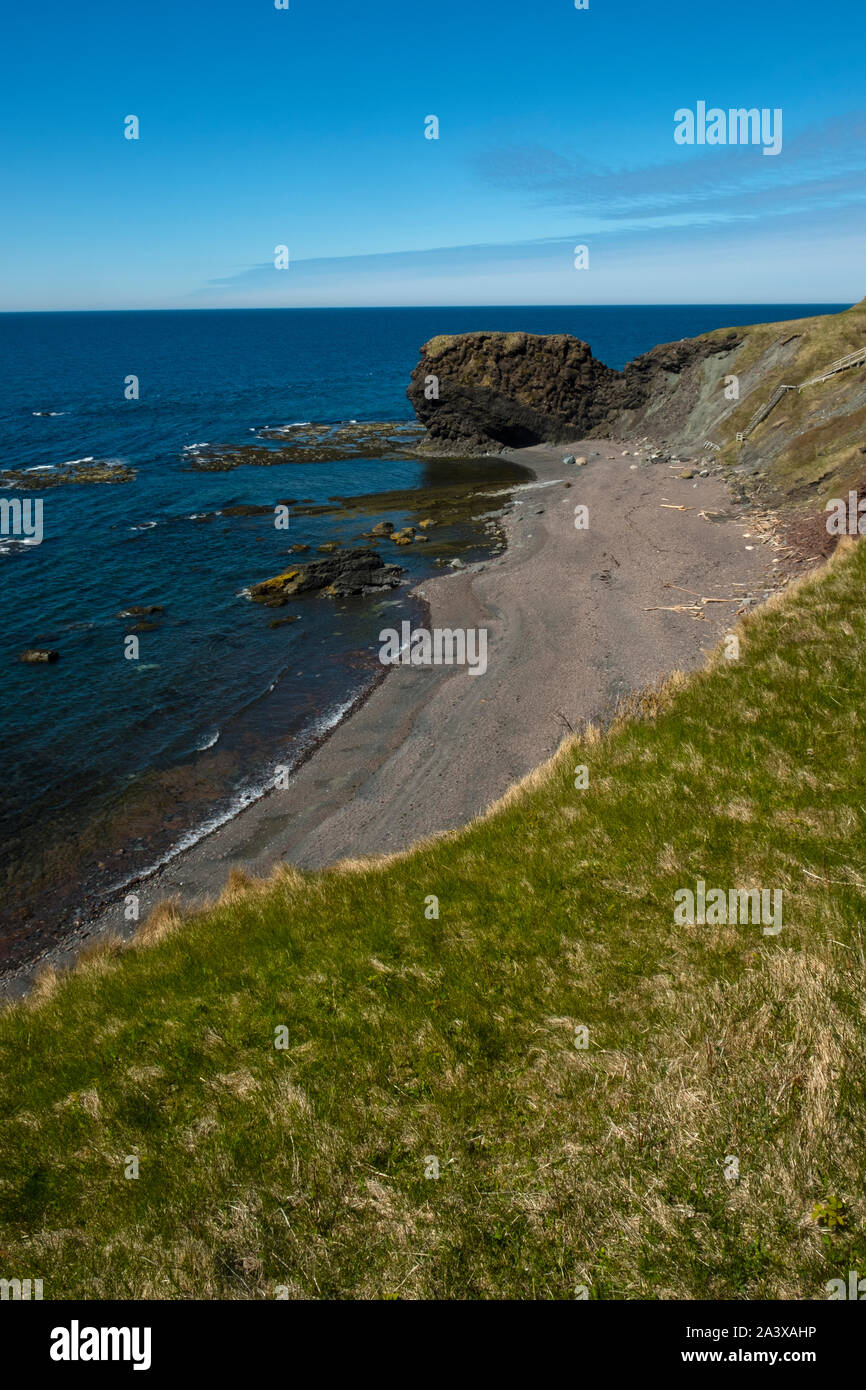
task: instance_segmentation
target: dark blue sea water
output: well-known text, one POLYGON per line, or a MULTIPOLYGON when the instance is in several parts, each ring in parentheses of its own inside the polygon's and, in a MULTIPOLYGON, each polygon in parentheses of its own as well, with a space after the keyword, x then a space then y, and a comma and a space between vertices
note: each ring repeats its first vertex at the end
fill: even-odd
MULTIPOLYGON (((335 537, 356 543, 361 526, 325 516, 293 518, 289 538, 265 518, 220 518, 222 508, 245 503, 269 505, 286 496, 316 502, 339 496, 447 482, 450 465, 388 459, 240 468, 216 474, 189 470, 190 444, 248 445, 259 428, 299 421, 410 420, 405 390, 421 344, 434 334, 486 329, 571 333, 589 342, 596 356, 616 368, 653 345, 719 327, 829 312, 844 305, 726 306, 131 312, 0 315, 0 467, 36 470, 84 458, 124 461, 138 471, 134 482, 46 489, 2 494, 43 498, 45 539, 39 546, 0 541, 3 797, 0 825, 6 939, 12 941, 63 904, 77 909, 91 881, 107 885, 144 866, 257 792, 274 764, 289 762, 370 682, 377 629, 400 619, 404 593, 343 603, 307 597, 291 607, 302 621, 276 630, 267 625, 274 615, 242 597, 244 586, 285 569, 287 540, 315 545, 335 537), (155 630, 140 634, 140 659, 125 660, 123 607, 162 604, 155 630), (26 667, 15 659, 22 647, 57 647, 61 660, 49 667, 26 667), (140 399, 125 400, 124 381, 133 373, 140 381, 140 399)), ((388 552, 416 578, 434 569, 436 546, 388 552)), ((483 553, 490 540, 480 523, 457 536, 471 557, 483 553)), ((491 462, 490 477, 518 477, 491 462)))

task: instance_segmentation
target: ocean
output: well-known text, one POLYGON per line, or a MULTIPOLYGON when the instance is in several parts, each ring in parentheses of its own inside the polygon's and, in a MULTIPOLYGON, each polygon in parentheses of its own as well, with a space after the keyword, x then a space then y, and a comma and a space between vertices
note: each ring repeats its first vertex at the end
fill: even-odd
POLYGON ((259 432, 294 424, 412 420, 405 390, 421 344, 436 334, 484 329, 571 333, 589 342, 596 357, 615 367, 655 345, 718 327, 834 312, 836 305, 709 306, 104 312, 0 314, 0 467, 27 475, 0 497, 43 499, 43 539, 39 545, 0 535, 3 789, 0 817, 0 969, 24 957, 37 933, 83 917, 99 897, 165 858, 232 814, 310 750, 379 676, 377 631, 417 615, 403 587, 386 594, 338 600, 306 595, 284 610, 294 621, 273 627, 275 612, 250 602, 245 588, 289 567, 289 545, 307 545, 306 561, 326 542, 375 546, 416 582, 457 554, 468 561, 486 556, 499 542, 483 499, 526 481, 525 471, 501 460, 421 461, 399 451, 380 456, 261 463, 279 442, 259 432), (452 493, 456 502, 424 546, 398 547, 361 538, 376 521, 418 522, 428 498, 452 493), (134 469, 134 481, 37 486, 52 474, 94 463, 134 469), (20 664, 20 650, 43 645, 61 653, 53 665, 20 664), (289 532, 275 529, 272 508, 283 499, 291 502, 289 532), (138 659, 128 659, 127 637, 140 622, 138 659), (118 616, 132 606, 159 609, 132 620, 118 616), (127 399, 134 376, 138 398, 127 399))

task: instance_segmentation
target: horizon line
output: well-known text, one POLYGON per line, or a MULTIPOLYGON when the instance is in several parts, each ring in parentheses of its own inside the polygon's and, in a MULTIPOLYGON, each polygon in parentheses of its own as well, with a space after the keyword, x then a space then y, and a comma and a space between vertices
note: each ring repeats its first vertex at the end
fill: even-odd
POLYGON ((407 312, 424 310, 549 309, 572 309, 577 310, 611 308, 623 309, 743 307, 796 305, 802 307, 817 305, 837 307, 854 307, 860 300, 735 300, 631 301, 583 304, 523 302, 491 302, 483 304, 337 305, 275 305, 159 307, 69 308, 22 309, 0 309, 0 316, 19 316, 47 314, 179 313, 290 312, 407 312))

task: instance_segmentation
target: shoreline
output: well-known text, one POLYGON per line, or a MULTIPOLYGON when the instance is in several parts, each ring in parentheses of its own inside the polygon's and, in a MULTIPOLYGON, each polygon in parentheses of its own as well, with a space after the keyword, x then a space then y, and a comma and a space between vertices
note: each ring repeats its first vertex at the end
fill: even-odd
POLYGON ((705 609, 700 619, 674 608, 689 601, 678 589, 755 604, 779 581, 782 565, 770 566, 759 537, 744 545, 749 509, 733 501, 720 475, 676 477, 683 463, 649 462, 647 442, 595 440, 506 451, 504 456, 531 469, 533 480, 515 487, 499 515, 507 543, 501 554, 421 582, 408 592, 424 606, 427 627, 487 628, 489 648, 487 673, 474 679, 465 667, 388 667, 294 766, 287 789, 272 788, 153 869, 124 883, 94 917, 0 980, 0 1000, 23 996, 41 969, 69 967, 82 949, 108 937, 131 938, 159 900, 174 898, 185 909, 200 907, 219 896, 233 869, 262 878, 284 859, 303 869, 319 869, 344 859, 403 851, 416 841, 466 824, 555 752, 565 734, 585 721, 607 722, 622 697, 679 669, 699 667, 741 604, 727 601, 705 609), (124 895, 135 890, 140 898, 139 921, 124 921, 124 895), (575 530, 572 508, 580 502, 589 507, 589 528, 575 530), (561 463, 568 453, 587 456, 586 468, 561 463))
MULTIPOLYGON (((530 472, 500 458, 438 464, 402 457, 395 462, 384 458, 351 488, 346 468, 323 467, 298 504, 291 539, 262 526, 262 504, 225 506, 224 516, 239 514, 216 533, 188 529, 189 507, 173 508, 180 530, 167 524, 161 541, 149 541, 149 565, 163 555, 170 578, 151 576, 135 597, 158 602, 139 681, 112 666, 104 702, 83 699, 96 671, 115 653, 116 609, 128 607, 129 594, 100 613, 93 593, 88 619, 51 629, 51 643, 62 643, 63 661, 48 679, 18 677, 19 698, 13 726, 22 733, 33 719, 38 744, 40 723, 55 750, 44 788, 14 767, 3 820, 4 892, 0 912, 0 978, 5 979, 63 941, 81 935, 103 908, 261 797, 273 783, 278 765, 292 772, 384 673, 375 645, 381 616, 400 607, 417 623, 423 621, 420 602, 409 597, 409 590, 457 554, 463 561, 484 559, 505 544, 495 524, 479 518, 499 510, 506 485, 531 478, 530 472), (287 621, 246 598, 253 582, 307 559, 327 564, 317 553, 320 541, 341 553, 374 547, 384 560, 399 559, 399 585, 365 597, 301 596, 291 611, 296 627, 281 633, 287 621), (220 586, 216 615, 192 600, 196 584, 212 587, 206 557, 214 543, 223 547, 213 562, 231 581, 220 586), (404 549, 369 533, 373 523, 389 523, 393 532, 426 516, 435 533, 416 531, 417 544, 404 549), (89 709, 87 737, 74 738, 84 710, 89 709), (57 691, 58 720, 47 712, 57 691), (128 686, 135 714, 124 712, 128 686), (81 775, 68 776, 67 754, 81 775), (189 660, 190 643, 199 646, 196 661, 189 660), (27 696, 37 701, 31 716, 27 696)), ((247 482, 245 496, 272 485, 260 477, 247 482)), ((196 515, 217 522, 213 508, 196 507, 196 515)))

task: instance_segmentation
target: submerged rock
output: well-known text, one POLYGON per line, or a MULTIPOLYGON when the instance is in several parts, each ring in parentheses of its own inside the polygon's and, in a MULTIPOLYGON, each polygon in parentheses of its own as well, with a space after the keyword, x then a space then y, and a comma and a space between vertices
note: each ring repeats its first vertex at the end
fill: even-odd
POLYGON ((80 461, 49 469, 40 469, 34 472, 12 469, 0 471, 0 488, 12 487, 38 490, 72 484, 115 484, 133 481, 137 476, 135 470, 124 464, 102 461, 80 461))
POLYGON ((43 649, 36 648, 32 649, 26 649, 19 654, 18 660, 23 663, 28 664, 36 664, 53 663, 59 659, 59 651, 51 649, 43 649))
POLYGON ((268 514, 273 515, 275 509, 271 506, 254 504, 240 504, 221 508, 221 515, 227 517, 245 517, 266 515, 268 514))
POLYGON ((321 559, 298 565, 280 575, 251 586, 249 593, 251 600, 271 606, 284 606, 290 596, 309 592, 322 591, 334 596, 343 596, 369 593, 398 586, 405 572, 400 566, 385 563, 375 550, 358 548, 349 550, 321 559))
POLYGON ((423 432, 416 423, 399 421, 369 422, 354 421, 335 424, 323 423, 293 424, 275 428, 269 427, 258 432, 259 443, 233 445, 207 444, 185 449, 183 457, 187 467, 200 471, 227 471, 242 465, 270 466, 287 464, 338 461, 357 458, 412 457, 423 432))

